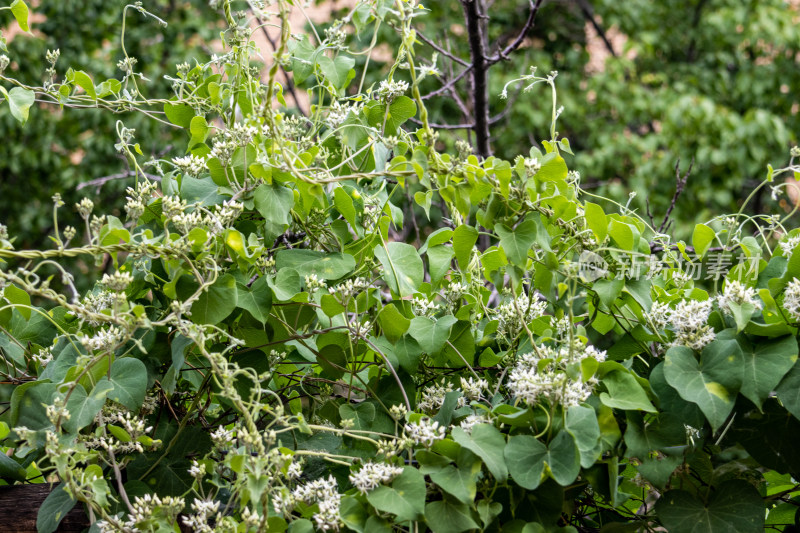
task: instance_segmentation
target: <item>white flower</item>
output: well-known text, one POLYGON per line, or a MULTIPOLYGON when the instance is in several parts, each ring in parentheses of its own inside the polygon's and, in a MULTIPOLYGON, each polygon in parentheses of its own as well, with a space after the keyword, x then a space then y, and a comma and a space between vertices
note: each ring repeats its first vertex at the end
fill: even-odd
POLYGON ((223 447, 229 445, 233 440, 233 431, 226 429, 222 426, 219 426, 217 430, 213 431, 210 435, 214 444, 218 447, 223 447))
POLYGON ((460 424, 460 426, 466 433, 470 434, 473 427, 479 424, 486 423, 491 423, 485 416, 481 415, 471 414, 466 417, 460 424))
POLYGON ((700 352, 704 347, 714 340, 715 332, 707 323, 713 304, 712 300, 682 300, 670 313, 670 322, 676 334, 675 340, 671 343, 675 346, 686 346, 700 352))
POLYGON ((462 377, 460 379, 462 392, 467 399, 476 401, 480 399, 483 391, 488 388, 488 382, 484 379, 478 379, 472 378, 466 379, 462 377))
POLYGON ((181 173, 195 177, 207 170, 206 160, 192 154, 188 156, 172 158, 172 162, 181 173))
POLYGON ((788 239, 784 242, 779 243, 785 257, 790 258, 793 252, 800 242, 800 235, 798 235, 788 239))
POLYGON ((752 305, 757 309, 761 309, 761 303, 757 298, 755 289, 746 286, 738 281, 731 280, 727 281, 722 295, 718 296, 718 302, 720 309, 727 313, 731 313, 730 304, 743 305, 748 304, 752 305))
POLYGON ((531 300, 527 295, 523 295, 517 298, 499 306, 495 310, 499 324, 498 325, 497 333, 506 343, 511 344, 524 329, 524 325, 543 315, 547 305, 547 301, 542 301, 535 298, 531 300))
POLYGON ((89 351, 110 351, 116 348, 122 341, 126 334, 120 328, 114 327, 100 330, 94 335, 90 337, 84 334, 80 335, 78 339, 89 351))
POLYGON ((133 280, 133 276, 128 272, 116 272, 113 274, 104 274, 100 282, 100 283, 112 291, 123 292, 133 280))
POLYGON ((398 97, 404 94, 409 89, 409 84, 404 81, 393 81, 383 80, 380 84, 378 89, 376 92, 378 99, 384 103, 389 104, 398 97))
POLYGON ((424 418, 415 424, 406 424, 404 429, 409 438, 413 440, 415 444, 429 447, 433 445, 436 441, 444 439, 445 433, 445 428, 439 425, 439 423, 428 418, 424 418))
POLYGON ((663 330, 669 322, 671 313, 671 309, 668 304, 657 301, 653 303, 653 304, 649 313, 649 317, 655 330, 663 330))
POLYGON ((390 465, 383 463, 376 463, 368 462, 357 472, 349 476, 350 482, 363 494, 378 487, 381 484, 388 483, 403 472, 403 468, 390 465))
POLYGON ((795 278, 788 283, 785 289, 783 305, 784 308, 795 321, 800 321, 800 280, 795 278))
POLYGON ((198 479, 198 480, 205 476, 206 470, 205 464, 198 463, 196 460, 193 460, 190 468, 188 472, 191 476, 198 479))

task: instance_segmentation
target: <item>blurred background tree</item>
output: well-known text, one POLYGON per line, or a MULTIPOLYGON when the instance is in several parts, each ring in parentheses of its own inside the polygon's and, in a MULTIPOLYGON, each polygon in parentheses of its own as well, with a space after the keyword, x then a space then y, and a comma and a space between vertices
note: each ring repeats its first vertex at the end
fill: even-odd
MULTIPOLYGON (((420 63, 437 66, 441 76, 428 75, 426 85, 432 122, 454 126, 439 142, 468 139, 479 151, 509 158, 546 138, 551 116, 549 92, 539 89, 523 95, 513 85, 506 100, 499 98, 505 84, 536 65, 540 73, 558 71, 558 98, 565 109, 559 121, 560 134, 570 140, 575 156, 569 167, 580 170, 584 188, 627 201, 628 190, 639 193, 630 206, 644 211, 647 200, 656 219, 665 213, 675 187, 674 166, 680 158, 684 171, 693 158, 696 163, 672 219, 696 220, 735 208, 771 163, 782 163, 800 128, 799 3, 778 0, 538 0, 534 2, 494 0, 443 0, 424 4, 431 11, 418 19, 420 63), (475 53, 468 32, 470 8, 477 12, 487 66, 486 113, 475 113, 482 108, 471 68, 475 53), (488 118, 489 142, 482 150, 475 129, 458 128, 475 124, 477 115, 488 118)), ((18 141, 0 143, 0 217, 27 246, 40 246, 51 225, 51 194, 61 192, 70 208, 82 195, 95 193, 97 186, 85 187, 92 180, 126 173, 123 161, 115 156, 114 122, 90 109, 64 115, 55 109, 33 110, 31 122, 21 129, 4 105, 0 105, 0 136, 18 141)), ((89 72, 97 80, 121 75, 111 69, 120 58, 119 39, 124 1, 64 0, 36 5, 35 37, 18 34, 8 44, 13 76, 33 82, 43 79, 46 50, 59 48, 58 76, 69 66, 89 72)), ((146 7, 171 23, 165 30, 151 31, 154 22, 130 11, 125 42, 150 82, 146 90, 149 97, 168 97, 171 83, 162 78, 214 37, 218 15, 202 0, 149 0, 146 7)), ((146 116, 118 116, 136 131, 144 153, 159 154, 170 149, 171 130, 146 116)), ((384 26, 380 39, 389 44, 375 48, 366 77, 367 86, 383 76, 390 65, 382 62, 381 47, 396 44, 394 29, 384 26)), ((350 12, 346 2, 321 1, 309 9, 334 9, 334 15, 356 23, 359 14, 350 12)), ((99 191, 112 204, 127 184, 125 178, 108 180, 99 191)), ((10 27, 11 15, 3 11, 0 26, 10 27)), ((394 0, 375 0, 378 7, 390 7, 394 0)), ((752 205, 764 210, 769 194, 752 205)), ((65 208, 64 216, 76 216, 65 208)))
MULTIPOLYGON (((60 224, 77 226, 80 218, 72 206, 84 196, 102 197, 107 205, 121 207, 125 204, 116 200, 132 182, 123 158, 119 157, 114 147, 116 142, 115 123, 118 118, 128 127, 136 129, 136 136, 145 154, 159 154, 170 148, 173 130, 141 114, 121 114, 116 117, 90 108, 62 113, 54 106, 32 110, 29 122, 23 127, 11 116, 7 103, 0 107, 0 145, 0 222, 8 225, 18 247, 48 247, 46 240, 52 226, 52 195, 59 191, 67 205, 60 212, 60 224)), ((115 66, 123 56, 119 46, 125 0, 61 0, 31 4, 31 34, 6 32, 10 74, 25 83, 40 85, 47 77, 45 56, 48 50, 61 50, 56 66, 56 78, 60 81, 68 67, 88 72, 97 83, 108 78, 121 78, 122 74, 115 66)), ((198 48, 215 37, 214 24, 219 18, 203 0, 148 0, 147 7, 170 23, 163 29, 152 18, 146 19, 134 10, 128 10, 125 43, 129 55, 138 59, 137 66, 150 81, 139 85, 149 98, 169 98, 172 84, 162 76, 175 75, 176 65, 195 55, 198 48)), ((17 29, 10 11, 1 11, 0 27, 17 29)))

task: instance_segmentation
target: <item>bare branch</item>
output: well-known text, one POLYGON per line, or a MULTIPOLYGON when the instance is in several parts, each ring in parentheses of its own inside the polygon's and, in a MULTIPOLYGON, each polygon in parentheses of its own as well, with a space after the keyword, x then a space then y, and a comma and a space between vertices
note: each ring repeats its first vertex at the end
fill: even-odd
POLYGON ((533 28, 538 11, 544 0, 529 0, 530 9, 528 17, 523 27, 520 31, 515 39, 496 55, 486 59, 487 66, 490 66, 502 60, 507 60, 509 55, 515 51, 523 42, 528 32, 533 28))
POLYGON ((482 11, 482 0, 461 0, 467 25, 467 31, 472 61, 473 109, 475 122, 473 130, 476 136, 476 150, 479 155, 485 158, 491 155, 489 125, 489 110, 487 76, 489 65, 486 56, 486 40, 482 20, 486 16, 482 11))
POLYGON ((613 57, 618 57, 618 56, 612 44, 608 38, 604 29, 597 20, 594 15, 593 9, 588 0, 578 0, 578 4, 586 20, 590 22, 604 43, 606 48, 613 57))
POLYGON ((679 198, 683 191, 688 179, 694 163, 694 157, 692 160, 685 174, 681 177, 679 168, 680 160, 679 158, 675 165, 676 185, 676 189, 662 222, 658 229, 658 233, 662 233, 665 228, 668 224, 670 216, 679 198))
POLYGON ((416 35, 421 41, 430 46, 435 50, 444 56, 459 64, 463 66, 469 67, 470 63, 467 61, 462 59, 448 51, 437 45, 437 44, 426 37, 417 30, 416 35))

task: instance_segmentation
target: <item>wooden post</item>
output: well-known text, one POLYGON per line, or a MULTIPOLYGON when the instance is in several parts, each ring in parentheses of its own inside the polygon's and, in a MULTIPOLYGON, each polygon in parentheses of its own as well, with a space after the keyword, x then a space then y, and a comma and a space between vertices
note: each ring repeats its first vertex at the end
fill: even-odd
MULTIPOLYGON (((7 533, 36 533, 36 519, 39 508, 51 490, 51 484, 44 483, 24 485, 0 486, 0 532, 7 533)), ((80 532, 89 527, 89 518, 84 514, 83 505, 79 504, 64 517, 59 526, 57 532, 80 532)))

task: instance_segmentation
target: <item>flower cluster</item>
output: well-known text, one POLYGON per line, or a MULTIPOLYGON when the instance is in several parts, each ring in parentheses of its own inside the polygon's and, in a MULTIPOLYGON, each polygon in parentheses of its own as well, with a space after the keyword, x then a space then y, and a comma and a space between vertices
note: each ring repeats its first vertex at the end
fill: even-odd
POLYGON ((795 321, 800 321, 800 280, 794 277, 787 285, 785 289, 783 305, 784 308, 795 321))
POLYGON ((172 162, 179 171, 183 174, 195 177, 207 170, 207 167, 205 159, 192 154, 188 156, 172 158, 172 162))
POLYGON ((512 344, 523 330, 525 325, 535 319, 543 316, 547 305, 546 301, 535 299, 529 299, 527 295, 522 295, 497 307, 495 310, 498 322, 497 334, 501 338, 508 344, 512 344))
POLYGON ((797 247, 800 243, 800 235, 796 235, 787 239, 786 241, 780 243, 780 247, 784 255, 787 259, 791 257, 793 252, 797 247))
POLYGON ((339 529, 340 521, 339 509, 340 505, 340 496, 337 489, 337 481, 332 475, 326 479, 321 478, 297 487, 289 494, 284 496, 276 495, 273 501, 275 508, 280 512, 289 513, 297 503, 302 502, 308 505, 317 504, 318 510, 313 516, 316 528, 322 531, 335 531, 339 529))
POLYGON ((78 336, 78 340, 90 351, 112 351, 124 341, 127 335, 120 327, 110 327, 98 330, 94 335, 90 336, 82 333, 78 336))
POLYGON ((385 104, 389 104, 397 98, 407 92, 409 88, 409 84, 404 81, 396 81, 382 80, 375 94, 378 100, 385 104))
POLYGON ((405 433, 415 444, 430 447, 438 440, 444 439, 445 435, 445 428, 439 425, 439 423, 428 418, 422 418, 416 423, 409 423, 404 426, 405 433))
POLYGON ((349 478, 350 482, 363 494, 376 488, 381 484, 388 483, 403 472, 403 468, 383 463, 366 462, 359 471, 350 475, 349 478))
POLYGON ((215 529, 209 525, 209 520, 216 522, 220 521, 221 516, 219 509, 220 502, 204 499, 198 499, 196 498, 192 504, 192 514, 183 517, 182 521, 185 526, 189 527, 193 531, 200 533, 212 533, 215 529))
POLYGON ((552 405, 562 405, 566 407, 579 405, 590 396, 596 383, 593 377, 584 382, 579 376, 573 377, 574 372, 569 372, 573 367, 580 364, 585 358, 592 358, 601 362, 605 360, 606 353, 576 340, 572 345, 562 345, 558 348, 548 347, 540 347, 537 352, 527 353, 519 356, 509 375, 507 385, 512 395, 523 400, 531 406, 545 400, 552 405))
POLYGON ((661 306, 658 309, 660 323, 667 319, 675 332, 675 336, 672 346, 685 346, 700 352, 704 347, 714 340, 716 334, 707 322, 713 305, 713 300, 682 300, 672 309, 661 306))
POLYGON ((721 310, 727 313, 731 314, 731 304, 738 305, 751 305, 757 309, 761 308, 761 303, 757 298, 755 289, 746 286, 740 282, 735 280, 730 280, 726 282, 722 295, 718 296, 718 304, 721 310))
POLYGON ((97 525, 101 533, 113 533, 148 530, 152 527, 164 522, 174 524, 179 514, 183 509, 184 503, 182 498, 169 496, 160 497, 156 495, 146 494, 142 497, 136 496, 132 504, 133 512, 128 515, 124 523, 118 524, 103 520, 98 521, 97 525))

